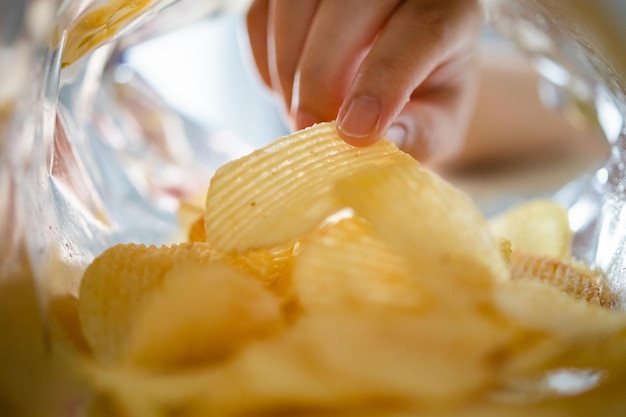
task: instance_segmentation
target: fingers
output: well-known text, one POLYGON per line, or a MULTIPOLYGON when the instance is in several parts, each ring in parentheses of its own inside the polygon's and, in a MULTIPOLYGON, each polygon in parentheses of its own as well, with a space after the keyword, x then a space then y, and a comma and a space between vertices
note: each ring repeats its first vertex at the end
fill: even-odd
POLYGON ((309 33, 309 27, 315 15, 319 0, 272 0, 269 5, 268 22, 269 27, 268 38, 268 66, 271 86, 283 100, 287 111, 291 108, 294 78, 300 57, 309 33))
MULTIPOLYGON (((446 67, 448 62, 463 61, 462 55, 472 52, 481 21, 481 13, 477 2, 465 0, 440 2, 442 1, 406 1, 392 15, 359 68, 338 114, 338 131, 347 142, 357 146, 366 146, 378 140, 389 128, 392 121, 397 117, 413 96, 427 101, 425 94, 431 90, 445 87, 446 74, 439 79, 435 75, 438 68, 446 67)), ((433 135, 442 114, 439 110, 444 109, 433 102, 431 106, 411 106, 406 113, 412 114, 417 120, 407 127, 412 130, 407 137, 424 136, 411 133, 424 130, 433 135), (420 119, 424 126, 416 126, 420 119)), ((410 146, 418 146, 416 142, 410 146)))
POLYGON ((296 73, 291 112, 296 128, 304 128, 316 122, 335 119, 340 105, 347 92, 348 86, 364 56, 389 17, 397 6, 399 0, 381 0, 365 2, 361 0, 321 1, 311 24, 308 37, 296 73))
POLYGON ((252 55, 259 73, 263 81, 268 87, 271 86, 270 76, 268 64, 268 49, 267 45, 268 33, 268 20, 269 0, 255 0, 251 5, 246 16, 246 21, 247 29, 252 55))
POLYGON ((451 160, 459 154, 464 144, 465 134, 472 116, 477 87, 476 65, 471 64, 466 71, 453 79, 447 79, 445 86, 431 89, 426 92, 420 91, 416 92, 392 123, 385 136, 393 141, 402 149, 421 161, 428 161, 432 164, 442 164, 451 160))
POLYGON ((300 129, 317 122, 337 119, 339 133, 345 141, 357 146, 367 146, 386 134, 401 143, 402 147, 420 159, 438 155, 442 157, 455 153, 464 135, 471 101, 472 59, 482 21, 482 14, 477 0, 297 0, 255 0, 247 16, 251 44, 256 63, 265 82, 282 98, 294 128, 300 129))

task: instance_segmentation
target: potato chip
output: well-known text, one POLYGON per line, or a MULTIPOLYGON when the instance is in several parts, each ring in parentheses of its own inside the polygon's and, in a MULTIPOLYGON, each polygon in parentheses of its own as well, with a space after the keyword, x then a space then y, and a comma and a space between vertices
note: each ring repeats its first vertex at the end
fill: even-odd
POLYGON ((204 223, 204 214, 200 214, 190 225, 188 228, 188 242, 206 242, 207 240, 205 232, 204 223))
POLYGON ((164 277, 162 288, 143 303, 133 318, 132 331, 121 355, 123 361, 142 368, 158 371, 180 371, 225 360, 250 341, 275 333, 283 324, 278 299, 262 287, 260 283, 226 265, 216 263, 207 267, 201 260, 174 266, 164 277))
POLYGON ((413 315, 379 310, 375 312, 345 311, 304 316, 293 329, 278 338, 261 342, 246 350, 234 361, 217 370, 205 382, 205 399, 212 410, 227 410, 234 414, 270 409, 276 413, 281 410, 341 409, 364 403, 390 405, 411 403, 430 404, 450 404, 468 397, 487 384, 496 369, 488 366, 492 352, 507 341, 508 335, 475 316, 456 316, 459 325, 454 327, 447 325, 452 318, 436 314, 428 315, 417 321, 413 315))
POLYGON ((258 280, 270 291, 282 297, 288 295, 292 289, 292 271, 295 258, 302 248, 303 243, 301 239, 297 239, 287 245, 251 250, 240 255, 226 255, 225 258, 229 263, 237 269, 251 275, 258 280))
POLYGON ((401 256, 407 260, 413 277, 436 304, 444 304, 449 307, 467 307, 466 301, 484 298, 493 283, 508 279, 509 273, 498 244, 491 234, 486 220, 467 196, 433 173, 415 164, 396 165, 383 167, 368 167, 351 177, 338 182, 336 189, 336 197, 372 223, 373 229, 401 256))
POLYGON ((338 307, 344 309, 354 309, 359 307, 379 305, 406 308, 419 306, 420 292, 404 260, 397 255, 388 245, 377 237, 363 219, 352 217, 320 228, 308 238, 308 242, 302 253, 297 257, 294 273, 294 288, 304 309, 313 310, 326 307, 338 307))
POLYGON ((611 289, 604 275, 599 271, 593 271, 581 262, 574 259, 559 259, 528 252, 521 250, 511 252, 511 272, 513 280, 538 280, 549 284, 574 297, 602 307, 612 308, 617 305, 618 297, 611 289))
POLYGON ((78 19, 67 31, 67 39, 63 50, 62 63, 63 67, 70 65, 82 57, 88 52, 111 38, 134 18, 150 6, 153 0, 137 0, 130 2, 123 0, 112 0, 105 3, 90 10, 78 19))
POLYGON ((251 249, 285 244, 312 229, 326 217, 340 209, 332 195, 332 184, 338 179, 350 174, 360 167, 395 164, 400 161, 412 160, 410 156, 401 151, 389 141, 383 140, 368 148, 359 148, 348 145, 337 135, 335 123, 323 123, 279 139, 245 157, 230 163, 218 169, 211 181, 206 200, 205 225, 208 241, 215 249, 225 252, 244 252, 251 249))
POLYGON ((204 244, 179 244, 171 247, 161 247, 127 244, 114 246, 95 259, 85 272, 81 283, 78 306, 78 312, 82 330, 89 345, 98 359, 107 362, 114 360, 118 355, 131 330, 131 320, 149 296, 160 288, 167 273, 175 264, 204 259, 208 263, 218 256, 204 244))
POLYGON ((552 201, 543 199, 536 199, 515 207, 499 215, 490 221, 490 226, 493 234, 498 238, 505 238, 511 242, 512 248, 559 258, 569 256, 572 242, 572 233, 569 223, 567 212, 563 207, 552 201))
MULTIPOLYGON (((555 368, 581 366, 574 358, 582 352, 592 351, 605 344, 612 338, 618 340, 626 328, 626 315, 578 300, 545 283, 527 280, 502 283, 494 288, 494 304, 499 318, 508 321, 510 327, 518 327, 528 341, 530 336, 535 335, 533 343, 523 343, 519 342, 512 346, 514 355, 509 358, 507 367, 509 373, 526 374, 555 368)), ((596 364, 602 362, 596 359, 596 364)))

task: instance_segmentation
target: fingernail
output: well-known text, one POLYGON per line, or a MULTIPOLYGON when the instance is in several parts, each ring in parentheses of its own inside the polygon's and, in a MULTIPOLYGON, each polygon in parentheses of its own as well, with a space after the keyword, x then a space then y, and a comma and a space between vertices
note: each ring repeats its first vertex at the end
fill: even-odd
POLYGON ((306 128, 311 126, 320 120, 312 114, 308 112, 304 111, 298 111, 296 115, 294 123, 295 125, 295 129, 298 130, 306 128))
POLYGON ((404 146, 407 135, 407 131, 406 127, 402 124, 398 123, 393 123, 390 127, 387 132, 386 137, 400 148, 404 146))
POLYGON ((347 110, 338 122, 338 128, 344 136, 356 138, 362 138, 371 135, 375 130, 379 122, 380 110, 380 105, 377 99, 370 97, 357 97, 351 101, 347 110))

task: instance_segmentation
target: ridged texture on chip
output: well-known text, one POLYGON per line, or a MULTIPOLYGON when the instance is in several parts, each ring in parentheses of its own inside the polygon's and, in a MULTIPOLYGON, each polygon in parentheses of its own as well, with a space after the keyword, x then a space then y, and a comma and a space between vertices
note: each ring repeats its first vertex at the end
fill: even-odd
POLYGON ((603 307, 613 308, 616 304, 618 297, 609 287, 605 276, 599 271, 590 270, 585 264, 574 259, 559 259, 519 250, 511 252, 511 272, 513 280, 537 280, 547 283, 572 296, 603 307))
POLYGON ((468 197, 432 172, 412 164, 396 165, 383 167, 369 167, 337 184, 336 195, 346 205, 371 222, 373 228, 398 254, 406 259, 414 277, 426 291, 435 304, 443 304, 455 308, 467 307, 463 301, 488 296, 488 290, 494 282, 508 279, 509 273, 497 241, 493 238, 486 220, 468 197), (452 298, 449 290, 452 286, 459 289, 452 298))
POLYGON ((203 259, 208 263, 218 256, 205 245, 196 243, 176 245, 171 247, 160 247, 130 244, 125 244, 114 246, 95 259, 85 272, 81 283, 78 307, 78 311, 81 327, 86 339, 96 358, 102 361, 109 362, 117 358, 121 349, 131 330, 131 319, 147 298, 162 286, 165 275, 176 265, 203 259))
POLYGON ((244 252, 250 249, 284 244, 306 233, 326 217, 339 209, 331 192, 333 182, 364 166, 387 165, 412 158, 385 139, 370 147, 359 148, 348 145, 337 134, 334 121, 318 125, 279 139, 241 159, 231 162, 217 171, 211 181, 206 200, 205 226, 208 242, 217 250, 227 252, 244 252))
POLYGON ((536 199, 517 206, 499 215, 490 221, 492 232, 496 238, 503 238, 509 240, 514 250, 521 250, 556 257, 564 257, 569 256, 572 242, 572 233, 569 223, 567 212, 563 207, 552 201, 543 199, 536 199))
POLYGON ((311 235, 306 246, 297 259, 294 271, 294 288, 304 309, 334 308, 349 309, 369 307, 379 305, 406 308, 412 308, 419 305, 420 297, 419 288, 410 276, 410 272, 404 260, 394 253, 388 245, 377 237, 363 219, 352 217, 324 226, 311 235))

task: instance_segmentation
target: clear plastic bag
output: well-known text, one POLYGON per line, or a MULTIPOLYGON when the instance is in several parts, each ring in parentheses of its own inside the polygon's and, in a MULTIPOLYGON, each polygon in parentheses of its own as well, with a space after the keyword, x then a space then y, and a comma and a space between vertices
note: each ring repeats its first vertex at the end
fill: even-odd
POLYGON ((626 6, 618 2, 606 1, 595 2, 546 0, 516 1, 488 0, 486 4, 494 26, 528 54, 536 70, 542 78, 540 92, 547 104, 556 108, 576 122, 599 127, 611 146, 610 157, 600 167, 575 179, 554 196, 569 208, 570 222, 574 230, 573 255, 606 273, 616 293, 622 295, 622 309, 626 300, 626 263, 623 252, 626 241, 626 224, 622 213, 625 207, 626 192, 626 54, 623 47, 626 35, 621 21, 626 13, 626 6))
MULTIPOLYGON (((0 0, 0 189, 0 283, 14 279, 30 280, 33 299, 10 309, 13 293, 0 291, 0 335, 10 334, 2 317, 21 317, 14 329, 28 327, 28 336, 15 343, 16 351, 44 333, 45 323, 32 312, 45 305, 51 293, 76 293, 82 269, 105 248, 119 242, 166 243, 175 238, 177 231, 176 199, 204 186, 214 169, 234 156, 224 145, 224 133, 201 126, 177 112, 127 67, 120 67, 117 58, 123 50, 146 39, 208 15, 244 7, 247 1, 133 1, 0 0), (119 69, 126 71, 122 81, 114 76, 119 69)), ((607 272, 618 292, 626 293, 623 250, 626 239, 626 225, 621 217, 625 200, 624 81, 625 68, 611 50, 594 49, 604 38, 593 38, 580 26, 558 18, 580 2, 554 2, 553 8, 541 6, 552 2, 488 0, 492 22, 532 55, 538 71, 546 78, 545 86, 563 111, 602 127, 614 150, 605 166, 574 181, 555 196, 570 207, 570 217, 576 228, 575 256, 607 272)), ((41 339, 37 357, 45 357, 48 347, 41 339)), ((17 367, 6 372, 6 378, 23 371, 17 358, 17 367)), ((74 399, 76 390, 62 398, 74 399)), ((0 397, 0 415, 4 410, 0 397)))
POLYGON ((163 0, 130 2, 120 1, 65 1, 9 1, 4 9, 0 35, 1 73, 11 75, 0 80, 1 140, 0 230, 3 236, 0 263, 4 276, 28 263, 41 290, 74 293, 82 270, 93 257, 115 243, 132 241, 150 244, 169 243, 177 234, 176 200, 205 185, 212 170, 233 157, 221 144, 224 133, 201 126, 178 113, 127 67, 123 83, 115 76, 119 63, 116 58, 128 47, 184 23, 244 6, 246 2, 216 1, 199 2, 163 0))

